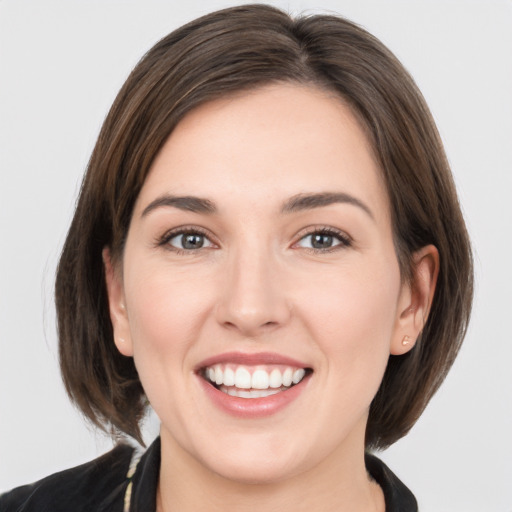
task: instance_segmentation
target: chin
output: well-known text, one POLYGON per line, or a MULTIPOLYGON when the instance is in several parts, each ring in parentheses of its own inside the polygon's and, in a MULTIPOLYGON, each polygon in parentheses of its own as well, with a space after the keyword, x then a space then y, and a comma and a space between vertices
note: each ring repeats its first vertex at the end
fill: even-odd
POLYGON ((215 451, 203 452, 203 456, 198 459, 200 464, 219 476, 225 479, 242 484, 264 485, 284 481, 305 470, 305 462, 300 460, 300 454, 304 449, 297 450, 297 446, 287 445, 277 438, 270 440, 256 442, 252 440, 245 443, 241 441, 237 442, 233 438, 229 446, 219 443, 215 451))
POLYGON ((262 461, 261 456, 257 461, 244 457, 244 460, 236 460, 230 461, 224 464, 216 464, 212 469, 216 474, 225 479, 242 484, 259 485, 266 485, 275 484, 293 477, 297 472, 297 468, 293 465, 289 465, 285 463, 276 456, 262 461))

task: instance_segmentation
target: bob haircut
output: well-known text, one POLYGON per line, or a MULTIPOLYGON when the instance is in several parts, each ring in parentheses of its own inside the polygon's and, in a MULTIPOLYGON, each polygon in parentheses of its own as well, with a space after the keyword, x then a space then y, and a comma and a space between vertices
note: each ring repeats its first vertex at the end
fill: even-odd
POLYGON ((404 355, 390 357, 380 388, 371 405, 366 433, 366 449, 384 449, 406 434, 417 420, 452 365, 466 331, 472 302, 473 276, 471 248, 448 163, 435 124, 419 90, 406 70, 383 44, 360 27, 340 17, 325 15, 301 16, 295 19, 272 6, 248 5, 221 10, 192 21, 159 41, 134 68, 115 100, 101 130, 85 174, 75 212, 57 270, 56 297, 61 371, 66 389, 72 400, 95 425, 113 434, 125 433, 141 442, 140 423, 148 404, 132 358, 123 357, 114 345, 101 250, 108 245, 115 265, 122 262, 123 248, 135 202, 159 150, 184 115, 206 102, 273 83, 294 83, 335 92, 354 112, 366 133, 379 164, 390 201, 395 248, 403 281, 411 278, 413 252, 431 243, 437 247, 440 257, 440 270, 430 315, 414 348, 404 355))

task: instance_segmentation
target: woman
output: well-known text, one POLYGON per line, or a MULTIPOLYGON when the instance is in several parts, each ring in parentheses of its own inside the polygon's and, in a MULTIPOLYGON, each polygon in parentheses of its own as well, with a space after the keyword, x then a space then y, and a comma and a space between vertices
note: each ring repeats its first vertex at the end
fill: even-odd
POLYGON ((160 438, 141 456, 123 443, 98 460, 4 495, 0 500, 1 510, 215 510, 219 508, 285 510, 417 510, 414 496, 370 450, 387 447, 408 432, 444 378, 460 346, 469 315, 472 290, 471 251, 452 180, 435 126, 420 94, 405 70, 382 44, 357 26, 332 15, 293 19, 269 6, 246 6, 213 13, 176 30, 150 50, 128 78, 105 121, 89 165, 58 269, 56 291, 62 371, 69 395, 97 426, 141 440, 139 425, 149 402, 162 422, 160 438))

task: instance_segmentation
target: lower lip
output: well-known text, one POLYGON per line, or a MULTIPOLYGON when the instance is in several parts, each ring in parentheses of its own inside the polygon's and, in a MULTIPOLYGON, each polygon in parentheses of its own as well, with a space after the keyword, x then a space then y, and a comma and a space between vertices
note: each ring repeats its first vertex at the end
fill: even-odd
POLYGON ((218 408, 233 416, 250 419, 271 416, 286 407, 292 402, 297 399, 304 390, 311 375, 307 375, 300 383, 293 386, 285 391, 267 397, 253 398, 243 398, 231 396, 219 390, 200 376, 197 377, 206 394, 218 408))

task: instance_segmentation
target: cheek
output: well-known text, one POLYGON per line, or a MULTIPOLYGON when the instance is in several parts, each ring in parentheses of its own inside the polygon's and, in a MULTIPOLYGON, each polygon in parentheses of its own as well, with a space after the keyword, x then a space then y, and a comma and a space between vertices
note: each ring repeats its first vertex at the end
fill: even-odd
POLYGON ((168 424, 183 426, 186 422, 181 412, 192 408, 186 377, 191 371, 191 355, 207 310, 205 302, 209 300, 205 288, 199 286, 202 282, 195 279, 191 282, 190 273, 181 273, 175 269, 171 271, 163 265, 153 266, 143 263, 132 276, 125 275, 125 288, 134 360, 142 385, 149 400, 159 417, 168 424))
POLYGON ((162 368, 184 363, 184 358, 197 336, 201 325, 208 310, 206 304, 211 302, 208 289, 204 286, 205 280, 191 272, 185 272, 159 265, 137 266, 137 271, 133 276, 127 275, 125 279, 125 287, 130 327, 134 349, 134 357, 138 368, 143 364, 150 363, 162 368))
POLYGON ((351 268, 350 272, 334 271, 323 281, 323 285, 318 287, 315 294, 311 295, 312 289, 302 295, 302 309, 310 330, 314 332, 314 337, 331 361, 341 362, 345 365, 350 365, 350 369, 374 366, 382 368, 387 362, 397 314, 397 305, 400 289, 400 276, 397 263, 392 261, 382 263, 378 260, 373 264, 368 263, 351 268), (316 300, 311 300, 312 295, 316 300))

